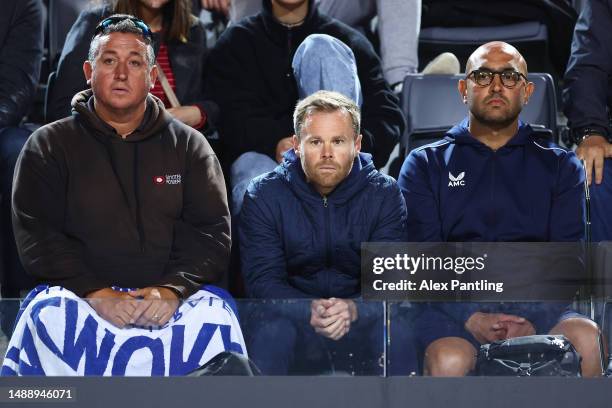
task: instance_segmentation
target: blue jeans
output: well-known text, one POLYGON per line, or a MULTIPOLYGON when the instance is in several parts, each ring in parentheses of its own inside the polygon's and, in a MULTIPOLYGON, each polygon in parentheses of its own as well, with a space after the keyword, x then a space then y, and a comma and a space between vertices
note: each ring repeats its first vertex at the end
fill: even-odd
MULTIPOLYGON (((327 90, 339 92, 355 101, 361 107, 362 99, 361 87, 357 73, 355 58, 351 49, 338 39, 324 34, 312 34, 305 39, 297 49, 292 62, 292 66, 297 84, 299 98, 302 99, 319 90, 327 90)), ((232 196, 232 215, 237 216, 240 211, 245 193, 250 182, 253 178, 274 169, 278 164, 267 155, 255 152, 245 152, 232 163, 230 171, 230 180, 232 196)))
POLYGON ((360 82, 357 72, 356 60, 351 49, 340 40, 325 34, 312 34, 307 37, 297 49, 292 62, 292 67, 297 84, 299 97, 302 99, 317 91, 322 90, 336 91, 348 97, 361 106, 363 101, 360 82))
POLYGON ((273 160, 267 155, 251 151, 244 153, 237 158, 233 163, 230 170, 231 189, 231 207, 232 215, 236 216, 239 214, 248 185, 252 179, 260 175, 273 170, 277 166, 277 162, 273 160))
POLYGON ((240 312, 241 322, 249 356, 264 375, 313 375, 339 372, 360 375, 383 376, 383 369, 381 363, 384 352, 384 318, 382 305, 378 303, 360 304, 359 309, 361 314, 357 320, 351 324, 350 331, 338 341, 329 339, 316 333, 310 323, 310 301, 301 300, 293 303, 258 303, 242 304, 240 312))

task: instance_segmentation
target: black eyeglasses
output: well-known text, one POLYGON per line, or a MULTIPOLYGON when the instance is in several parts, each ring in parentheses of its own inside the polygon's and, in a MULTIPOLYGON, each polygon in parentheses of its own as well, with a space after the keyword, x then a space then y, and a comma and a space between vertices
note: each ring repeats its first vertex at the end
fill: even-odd
POLYGON ((512 69, 508 69, 500 71, 493 71, 486 69, 478 69, 470 72, 465 78, 473 77, 474 81, 480 86, 484 87, 488 86, 493 82, 495 75, 499 75, 503 86, 509 88, 515 87, 523 77, 527 82, 527 78, 524 74, 512 69))
POLYGON ((96 28, 94 33, 94 37, 103 32, 111 25, 119 23, 126 20, 132 21, 138 29, 139 28, 142 32, 143 36, 152 41, 152 34, 151 30, 148 25, 141 20, 135 17, 129 16, 110 16, 99 23, 96 28))

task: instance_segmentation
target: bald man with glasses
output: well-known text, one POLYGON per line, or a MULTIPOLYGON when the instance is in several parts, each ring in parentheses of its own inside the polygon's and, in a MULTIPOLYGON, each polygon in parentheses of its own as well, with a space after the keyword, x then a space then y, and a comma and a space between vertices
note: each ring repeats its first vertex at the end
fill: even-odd
MULTIPOLYGON (((468 59, 465 78, 458 82, 459 94, 469 111, 467 118, 447 132, 442 140, 412 151, 406 159, 400 172, 399 183, 407 203, 408 235, 412 241, 449 242, 578 242, 584 240, 585 227, 584 194, 584 172, 576 156, 535 133, 529 125, 519 121, 518 116, 534 91, 534 84, 527 80, 527 64, 519 52, 511 45, 501 42, 491 42, 479 47, 468 59)), ((536 334, 564 334, 582 356, 582 372, 586 377, 601 374, 598 344, 598 327, 594 322, 567 308, 569 301, 554 303, 431 303, 415 323, 419 346, 424 353, 424 373, 433 376, 462 376, 474 369, 478 346, 492 341, 536 334)))

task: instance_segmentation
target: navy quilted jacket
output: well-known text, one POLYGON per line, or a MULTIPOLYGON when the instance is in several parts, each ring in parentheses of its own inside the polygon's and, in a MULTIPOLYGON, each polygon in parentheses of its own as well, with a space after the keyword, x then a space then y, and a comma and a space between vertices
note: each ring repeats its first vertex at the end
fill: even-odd
POLYGON ((394 179, 377 172, 368 153, 360 153, 346 179, 328 196, 322 197, 306 180, 299 160, 291 150, 285 154, 285 161, 273 171, 255 178, 251 183, 245 195, 240 222, 240 243, 242 265, 247 291, 250 297, 272 299, 338 297, 355 297, 360 295, 360 243, 365 242, 405 241, 405 228, 406 210, 403 197, 394 179))

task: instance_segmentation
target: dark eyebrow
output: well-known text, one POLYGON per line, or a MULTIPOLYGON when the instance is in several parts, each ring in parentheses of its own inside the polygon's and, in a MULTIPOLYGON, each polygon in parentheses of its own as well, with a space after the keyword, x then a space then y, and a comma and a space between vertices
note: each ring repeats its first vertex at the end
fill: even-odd
MULTIPOLYGON (((517 71, 514 67, 510 65, 507 65, 503 67, 498 70, 501 71, 512 70, 517 71)), ((477 68, 477 70, 496 71, 494 69, 484 66, 480 66, 482 67, 477 68)))

